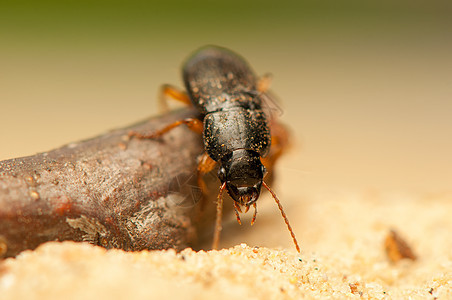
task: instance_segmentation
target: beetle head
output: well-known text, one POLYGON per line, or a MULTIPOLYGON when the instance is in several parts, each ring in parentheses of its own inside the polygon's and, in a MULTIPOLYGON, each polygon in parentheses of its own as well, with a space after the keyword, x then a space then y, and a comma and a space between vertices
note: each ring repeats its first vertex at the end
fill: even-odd
POLYGON ((250 150, 241 149, 233 151, 221 159, 221 164, 218 171, 218 176, 221 182, 226 184, 226 189, 233 200, 242 206, 248 207, 257 201, 259 196, 264 176, 266 172, 265 168, 261 162, 259 154, 257 152, 250 150))

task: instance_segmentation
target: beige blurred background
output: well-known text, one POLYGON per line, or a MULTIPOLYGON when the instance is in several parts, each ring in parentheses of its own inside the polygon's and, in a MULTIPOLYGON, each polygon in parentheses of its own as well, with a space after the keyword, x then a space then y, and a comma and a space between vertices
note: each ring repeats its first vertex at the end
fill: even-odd
POLYGON ((0 4, 0 159, 29 155, 100 134, 110 129, 127 125, 158 113, 156 98, 158 87, 165 82, 182 87, 180 66, 187 56, 198 47, 208 44, 222 45, 242 54, 260 75, 270 71, 275 76, 271 87, 281 100, 284 113, 280 118, 292 129, 294 145, 280 166, 276 190, 293 189, 301 194, 337 189, 379 190, 433 194, 451 191, 452 167, 452 54, 452 5, 447 1, 352 1, 229 1, 225 3, 206 1, 173 1, 164 3, 139 1, 48 1, 0 4))

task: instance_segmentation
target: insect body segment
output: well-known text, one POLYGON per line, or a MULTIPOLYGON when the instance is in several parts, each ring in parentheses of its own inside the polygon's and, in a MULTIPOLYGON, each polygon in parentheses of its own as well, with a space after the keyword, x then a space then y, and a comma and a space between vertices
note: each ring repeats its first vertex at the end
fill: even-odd
POLYGON ((257 98, 252 95, 256 90, 257 82, 255 76, 243 59, 232 52, 223 48, 215 47, 205 47, 194 54, 185 64, 183 68, 183 78, 189 96, 193 104, 201 113, 206 114, 227 109, 233 107, 239 107, 252 109, 252 110, 260 108, 261 103, 261 99, 257 98))
POLYGON ((204 119, 204 142, 206 151, 213 159, 217 161, 223 157, 238 149, 245 149, 254 151, 260 156, 266 156, 269 151, 271 143, 271 139, 269 127, 267 123, 265 113, 261 110, 254 110, 236 107, 207 114, 204 119))

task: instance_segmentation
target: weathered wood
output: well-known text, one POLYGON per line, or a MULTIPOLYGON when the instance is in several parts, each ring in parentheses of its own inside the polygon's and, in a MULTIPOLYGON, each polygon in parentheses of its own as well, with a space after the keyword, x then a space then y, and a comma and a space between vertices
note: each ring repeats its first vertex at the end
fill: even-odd
MULTIPOLYGON (((67 145, 55 150, 27 157, 13 159, 0 162, 0 251, 3 256, 13 256, 26 249, 33 249, 43 242, 54 240, 88 241, 106 248, 120 248, 125 250, 162 249, 173 247, 181 250, 196 238, 196 223, 200 214, 200 205, 196 205, 202 195, 196 184, 196 174, 197 158, 203 151, 201 136, 181 125, 158 140, 142 140, 128 137, 129 130, 148 133, 176 120, 196 115, 193 110, 185 110, 158 117, 124 129, 118 129, 92 139, 67 145)), ((212 201, 206 200, 208 207, 212 201)))

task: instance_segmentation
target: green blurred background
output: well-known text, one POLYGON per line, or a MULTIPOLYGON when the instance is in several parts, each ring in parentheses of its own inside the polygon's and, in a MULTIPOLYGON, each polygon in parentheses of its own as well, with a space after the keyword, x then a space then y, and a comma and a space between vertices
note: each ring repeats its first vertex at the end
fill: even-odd
POLYGON ((216 44, 230 48, 244 56, 259 74, 269 72, 274 75, 272 90, 280 97, 284 113, 281 118, 292 129, 294 144, 290 153, 280 165, 279 190, 291 187, 300 191, 339 188, 388 190, 436 193, 451 191, 452 171, 452 2, 448 1, 225 1, 3 1, 0 5, 0 159, 29 155, 51 149, 70 142, 94 136, 113 128, 124 126, 158 113, 156 98, 158 87, 165 82, 181 86, 180 65, 193 50, 207 44, 216 44))

